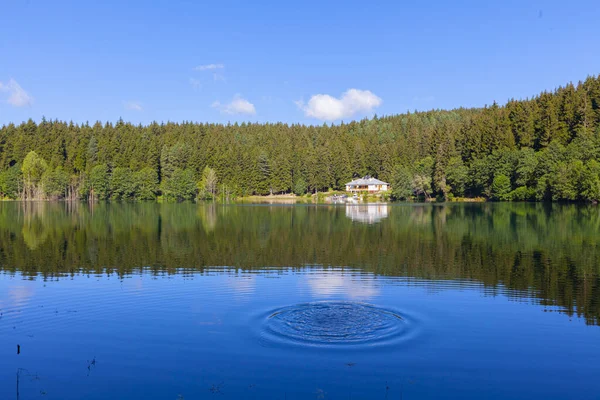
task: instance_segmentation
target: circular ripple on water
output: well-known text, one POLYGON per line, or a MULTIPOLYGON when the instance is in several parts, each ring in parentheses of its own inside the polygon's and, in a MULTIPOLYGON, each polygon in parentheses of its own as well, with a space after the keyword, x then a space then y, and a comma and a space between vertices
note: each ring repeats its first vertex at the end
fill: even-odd
POLYGON ((409 338, 411 331, 411 324, 409 319, 393 311, 360 302, 326 301, 300 304, 283 308, 271 313, 266 317, 262 329, 262 338, 275 343, 322 346, 348 345, 363 345, 368 346, 386 344, 409 338))

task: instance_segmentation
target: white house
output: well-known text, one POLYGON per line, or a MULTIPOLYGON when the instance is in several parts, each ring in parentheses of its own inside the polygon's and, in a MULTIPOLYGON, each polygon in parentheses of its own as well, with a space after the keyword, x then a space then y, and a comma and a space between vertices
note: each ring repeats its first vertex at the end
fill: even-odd
POLYGON ((351 192, 373 192, 388 191, 389 187, 388 183, 382 181, 367 175, 362 178, 354 180, 346 184, 346 191, 351 192))

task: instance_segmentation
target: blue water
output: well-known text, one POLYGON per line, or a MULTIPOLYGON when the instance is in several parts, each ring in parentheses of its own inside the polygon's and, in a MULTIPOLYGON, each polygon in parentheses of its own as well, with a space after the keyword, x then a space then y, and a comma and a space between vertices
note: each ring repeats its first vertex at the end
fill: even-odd
POLYGON ((175 221, 145 210, 139 223, 118 217, 105 226, 94 220, 124 210, 115 206, 104 215, 95 210, 92 217, 44 214, 38 227, 30 217, 0 225, 0 399, 396 399, 600 399, 600 328, 597 323, 596 231, 584 217, 570 230, 579 234, 572 239, 556 234, 549 245, 545 233, 523 235, 520 227, 531 226, 532 215, 545 215, 548 232, 559 232, 570 209, 542 213, 537 209, 519 208, 501 215, 512 223, 496 223, 494 245, 478 234, 491 222, 488 208, 469 215, 461 208, 447 210, 389 207, 384 218, 366 222, 345 217, 344 208, 321 208, 313 221, 305 208, 284 207, 266 208, 239 207, 216 211, 209 225, 188 223, 206 210, 183 205, 182 228, 173 229, 175 221), (206 264, 215 260, 263 263, 252 267, 214 267, 206 264), (531 242, 504 240, 502 228, 531 242), (297 259, 298 265, 278 265, 277 260, 297 259), (226 219, 232 215, 246 222, 241 227, 226 219), (133 267, 136 257, 146 257, 150 262, 133 267), (355 251, 336 252, 347 241, 355 251), (329 233, 311 241, 312 234, 326 229, 329 233), (152 221, 163 217, 157 232, 152 221), (170 268, 176 261, 188 268, 170 268), (307 263, 309 259, 332 263, 307 263))
MULTIPOLYGON (((462 281, 437 282, 412 279, 384 278, 354 270, 307 267, 301 271, 285 270, 241 273, 231 269, 214 269, 201 274, 154 275, 146 272, 121 279, 114 275, 77 276, 50 281, 23 280, 21 276, 2 276, 0 283, 1 331, 0 363, 2 374, 0 399, 15 398, 16 369, 21 367, 20 398, 77 399, 151 399, 204 398, 309 399, 316 398, 339 399, 510 398, 595 399, 600 395, 599 328, 574 317, 570 319, 552 308, 509 299, 511 294, 500 288, 491 294, 476 282, 462 281), (314 336, 303 345, 301 331, 290 337, 280 333, 274 340, 268 332, 272 312, 283 307, 294 307, 314 302, 343 306, 368 304, 403 317, 384 340, 319 340, 321 326, 315 320, 306 333, 314 336), (21 344, 21 354, 16 355, 16 344, 21 344)), ((367 315, 356 335, 377 335, 364 326, 374 322, 367 315)))

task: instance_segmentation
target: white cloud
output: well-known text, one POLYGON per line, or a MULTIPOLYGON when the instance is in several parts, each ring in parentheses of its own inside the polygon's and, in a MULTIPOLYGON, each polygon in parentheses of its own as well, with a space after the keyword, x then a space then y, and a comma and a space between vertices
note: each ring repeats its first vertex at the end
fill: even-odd
POLYGON ((201 81, 197 79, 193 78, 190 78, 189 81, 190 84, 194 89, 199 90, 202 86, 201 81))
POLYGON ((129 110, 138 111, 143 111, 143 108, 139 102, 130 101, 128 102, 124 102, 124 105, 125 109, 129 110))
MULTIPOLYGON (((194 70, 199 71, 211 71, 212 73, 213 79, 215 82, 220 81, 226 82, 225 76, 219 71, 224 69, 225 68, 224 64, 218 64, 212 64, 200 65, 195 67, 194 70)), ((197 80, 198 83, 201 82, 197 80)))
POLYGON ((226 80, 224 75, 215 72, 214 74, 213 72, 213 79, 215 82, 220 81, 221 81, 225 82, 226 80))
POLYGON ((30 96, 15 80, 11 78, 7 83, 0 82, 0 92, 6 92, 10 94, 7 100, 8 103, 16 107, 32 106, 33 102, 33 97, 30 96))
POLYGON ((254 105, 247 100, 243 98, 239 95, 235 95, 233 99, 230 103, 226 104, 222 104, 218 101, 216 101, 210 106, 220 110, 224 114, 231 114, 229 115, 238 114, 243 114, 252 115, 257 114, 254 105))
POLYGON ((200 71, 215 70, 224 68, 224 65, 222 64, 207 64, 205 65, 200 65, 194 68, 195 70, 200 71))
POLYGON ((329 121, 337 120, 350 117, 361 112, 369 112, 378 107, 383 103, 382 99, 371 92, 367 90, 349 89, 338 98, 325 94, 321 94, 313 95, 306 105, 303 101, 296 101, 295 104, 304 112, 306 116, 329 121))

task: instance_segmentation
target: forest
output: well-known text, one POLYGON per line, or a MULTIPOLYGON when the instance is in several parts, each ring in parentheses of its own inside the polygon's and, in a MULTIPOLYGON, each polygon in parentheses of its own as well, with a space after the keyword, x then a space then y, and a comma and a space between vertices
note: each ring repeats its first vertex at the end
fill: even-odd
POLYGON ((159 198, 170 201, 218 198, 230 199, 242 196, 293 193, 298 195, 344 189, 344 184, 356 177, 370 175, 392 184, 391 197, 396 200, 481 198, 502 201, 600 201, 600 79, 599 75, 540 94, 532 98, 475 108, 406 113, 322 126, 276 123, 215 124, 188 122, 151 123, 145 127, 124 122, 84 124, 44 119, 39 123, 30 120, 17 125, 11 123, 0 128, 0 197, 7 199, 153 200, 159 198))

